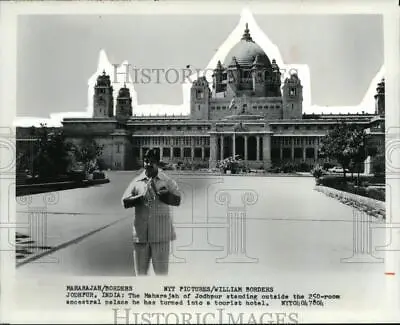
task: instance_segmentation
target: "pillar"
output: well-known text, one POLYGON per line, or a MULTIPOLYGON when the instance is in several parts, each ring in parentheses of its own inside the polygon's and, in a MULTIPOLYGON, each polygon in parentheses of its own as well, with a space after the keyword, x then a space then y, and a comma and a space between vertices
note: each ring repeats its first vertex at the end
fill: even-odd
POLYGON ((143 150, 142 143, 140 143, 139 146, 139 157, 140 161, 143 161, 143 150))
POLYGON ((183 159, 184 159, 184 154, 183 156, 184 151, 183 148, 185 147, 181 146, 180 147, 180 158, 183 159))
POLYGON ((314 138, 314 160, 317 161, 318 159, 318 143, 317 138, 314 138))
POLYGON ((192 136, 191 141, 191 159, 193 162, 194 158, 194 146, 195 140, 192 136))
POLYGON ((256 160, 259 161, 260 159, 260 140, 259 136, 256 136, 256 160))
POLYGON ((163 146, 160 146, 160 159, 162 162, 163 158, 163 146))
POLYGON ((244 137, 244 160, 247 161, 248 159, 248 145, 247 140, 248 142, 248 137, 246 134, 244 137))
POLYGON ((232 144, 233 148, 232 149, 232 154, 234 158, 236 155, 236 135, 237 134, 233 133, 232 138, 232 144))
POLYGON ((203 145, 201 148, 201 159, 204 160, 205 158, 205 150, 203 145))
MULTIPOLYGON (((210 151, 209 164, 209 168, 215 168, 218 156, 217 158, 217 136, 213 134, 210 134, 210 151)), ((202 153, 204 157, 204 147, 202 153)))
POLYGON ((224 138, 222 134, 220 137, 220 160, 223 160, 224 158, 224 138))
POLYGON ((284 160, 283 159, 283 145, 280 141, 280 148, 279 146, 280 150, 280 161, 284 160))
POLYGON ((170 149, 170 159, 173 160, 173 146, 171 146, 170 149))
POLYGON ((304 163, 306 160, 306 149, 304 145, 302 147, 303 159, 304 163))
POLYGON ((294 138, 291 138, 291 159, 293 162, 294 158, 294 138))
POLYGON ((264 134, 263 137, 263 165, 264 169, 267 169, 271 167, 271 135, 269 134, 264 134))

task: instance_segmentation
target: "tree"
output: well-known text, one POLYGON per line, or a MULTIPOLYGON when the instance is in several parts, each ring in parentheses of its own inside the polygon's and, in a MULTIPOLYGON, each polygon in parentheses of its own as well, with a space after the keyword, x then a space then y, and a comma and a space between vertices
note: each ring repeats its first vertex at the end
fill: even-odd
POLYGON ((385 149, 384 147, 378 149, 376 154, 372 159, 372 169, 375 176, 381 176, 385 174, 385 149))
POLYGON ((35 144, 35 148, 34 152, 36 153, 33 159, 33 173, 41 178, 53 178, 66 173, 71 162, 69 153, 72 145, 66 142, 62 131, 55 128, 48 128, 46 124, 41 124, 40 128, 32 129, 33 135, 37 137, 37 141, 35 144))
POLYGON ((75 156, 76 160, 84 164, 85 166, 85 171, 90 173, 94 171, 94 170, 98 168, 98 159, 102 154, 103 146, 97 144, 93 138, 84 138, 79 146, 74 146, 75 156))
POLYGON ((355 169, 357 172, 357 183, 359 186, 359 182, 360 170, 362 169, 362 165, 366 159, 368 155, 367 146, 367 135, 364 129, 357 127, 352 130, 351 135, 349 139, 349 146, 351 153, 351 159, 350 164, 352 173, 355 169))
POLYGON ((330 131, 322 140, 319 156, 326 157, 335 160, 340 164, 343 169, 343 174, 345 180, 346 178, 346 169, 348 169, 351 161, 352 155, 352 151, 350 145, 349 138, 351 137, 353 130, 352 126, 343 122, 342 122, 330 131))

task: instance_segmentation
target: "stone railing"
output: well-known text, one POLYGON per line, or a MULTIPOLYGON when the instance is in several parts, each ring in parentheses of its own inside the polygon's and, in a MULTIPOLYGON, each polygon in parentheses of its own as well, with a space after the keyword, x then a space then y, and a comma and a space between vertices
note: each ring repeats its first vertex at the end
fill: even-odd
POLYGON ((386 219, 386 213, 385 202, 366 197, 343 191, 342 191, 329 187, 319 185, 315 187, 316 191, 323 193, 328 196, 334 198, 338 200, 342 203, 353 207, 377 218, 382 219, 386 219))

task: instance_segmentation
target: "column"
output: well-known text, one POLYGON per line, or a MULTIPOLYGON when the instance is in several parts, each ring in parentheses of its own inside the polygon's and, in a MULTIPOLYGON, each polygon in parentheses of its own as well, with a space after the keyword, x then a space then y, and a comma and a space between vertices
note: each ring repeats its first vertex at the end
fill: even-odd
MULTIPOLYGON (((218 156, 217 158, 217 136, 213 134, 210 134, 210 151, 209 164, 209 168, 215 168, 218 156)), ((204 155, 204 147, 203 149, 203 157, 204 155)))
POLYGON ((164 160, 163 159, 163 146, 160 146, 160 161, 164 160))
POLYGON ((173 160, 173 146, 171 146, 170 149, 170 160, 173 160))
POLYGON ((259 161, 260 159, 260 140, 259 136, 256 136, 256 160, 259 161))
POLYGON ((139 160, 142 161, 143 161, 143 152, 142 141, 140 141, 139 144, 139 160))
POLYGON ((293 162, 294 158, 294 138, 291 138, 291 159, 293 162))
POLYGON ((201 148, 201 159, 204 160, 205 158, 205 151, 204 144, 201 148))
POLYGON ((183 152, 184 151, 183 148, 184 148, 181 144, 180 149, 180 159, 184 159, 183 152))
POLYGON ((317 161, 318 159, 318 143, 317 138, 314 138, 314 160, 317 161))
POLYGON ((263 137, 263 163, 264 169, 267 169, 271 167, 271 138, 270 134, 264 134, 263 137))
POLYGON ((248 145, 247 140, 248 142, 248 137, 246 134, 244 137, 244 160, 247 161, 248 159, 248 145))
POLYGON ((283 144, 281 140, 279 144, 280 152, 280 161, 284 160, 283 159, 283 144))
POLYGON ((232 138, 232 148, 233 146, 232 151, 233 157, 237 156, 236 155, 236 135, 237 134, 233 133, 232 138))
POLYGON ((303 160, 305 163, 306 159, 306 149, 304 145, 302 147, 303 153, 302 151, 303 155, 303 160))
POLYGON ((220 160, 223 160, 224 158, 224 138, 222 134, 220 137, 220 160))

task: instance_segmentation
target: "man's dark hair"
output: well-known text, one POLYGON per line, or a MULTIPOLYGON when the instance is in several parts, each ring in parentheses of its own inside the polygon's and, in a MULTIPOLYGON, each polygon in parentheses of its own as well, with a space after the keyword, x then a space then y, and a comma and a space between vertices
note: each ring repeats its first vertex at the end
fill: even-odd
POLYGON ((159 163, 160 159, 160 152, 158 148, 152 148, 147 150, 144 156, 144 159, 154 163, 159 163))

